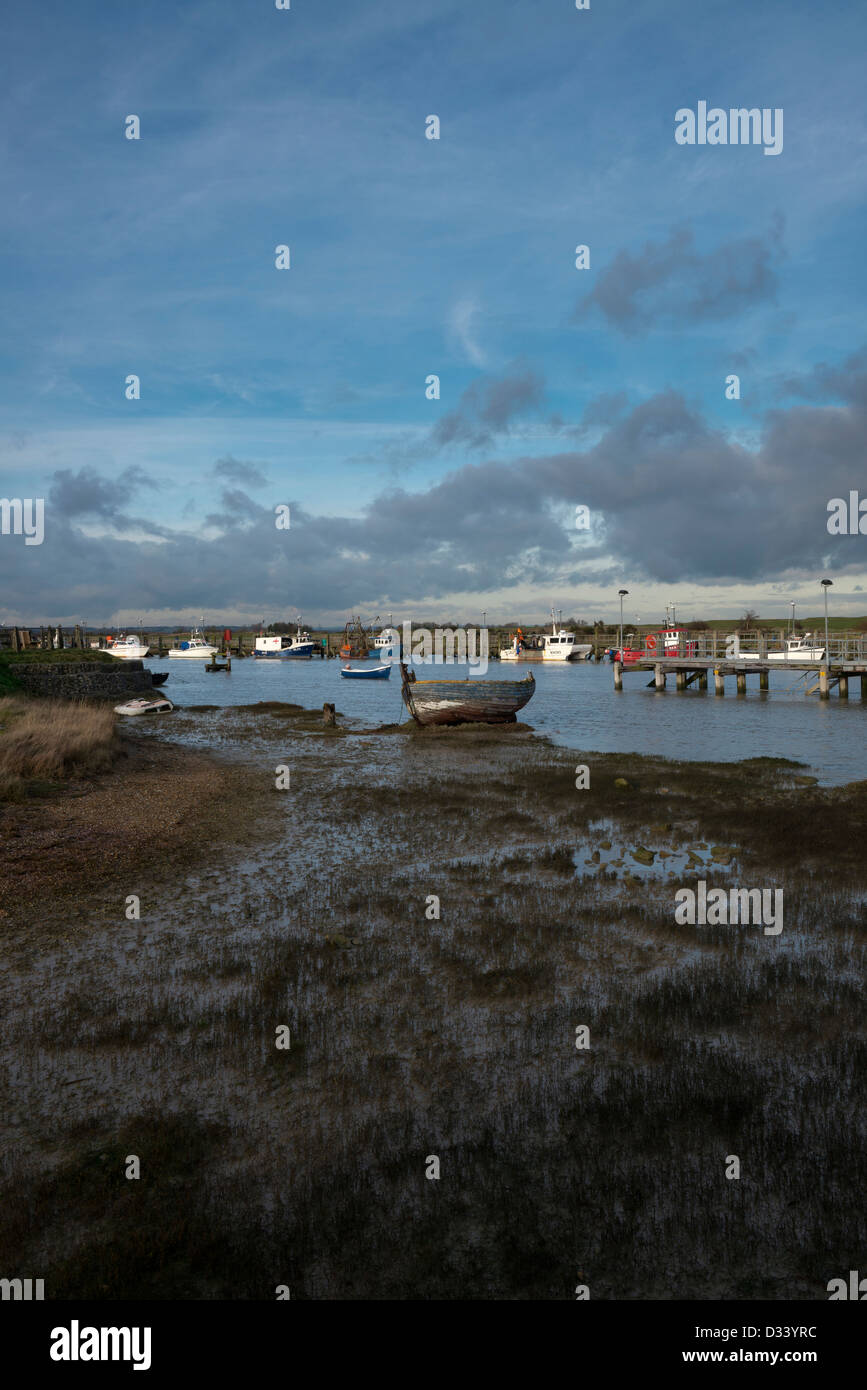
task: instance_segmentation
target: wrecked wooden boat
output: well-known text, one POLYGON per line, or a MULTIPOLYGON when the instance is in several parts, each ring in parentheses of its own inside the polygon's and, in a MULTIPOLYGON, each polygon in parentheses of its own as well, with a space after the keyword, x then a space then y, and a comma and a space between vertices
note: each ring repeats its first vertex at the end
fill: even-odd
POLYGON ((471 723, 511 723, 516 721, 518 711, 526 705, 535 692, 535 679, 530 673, 521 681, 479 680, 468 678, 461 680, 417 680, 413 671, 409 671, 404 663, 400 663, 403 701, 416 723, 423 726, 471 723))

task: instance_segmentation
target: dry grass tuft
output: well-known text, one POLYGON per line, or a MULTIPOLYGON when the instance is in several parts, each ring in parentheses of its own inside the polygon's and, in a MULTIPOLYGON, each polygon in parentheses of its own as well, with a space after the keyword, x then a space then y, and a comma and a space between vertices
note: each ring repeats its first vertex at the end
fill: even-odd
POLYGON ((10 788, 13 798, 22 778, 60 779, 75 773, 92 773, 104 770, 111 766, 120 748, 113 711, 108 707, 78 702, 54 700, 30 701, 18 698, 0 699, 0 788, 10 788))

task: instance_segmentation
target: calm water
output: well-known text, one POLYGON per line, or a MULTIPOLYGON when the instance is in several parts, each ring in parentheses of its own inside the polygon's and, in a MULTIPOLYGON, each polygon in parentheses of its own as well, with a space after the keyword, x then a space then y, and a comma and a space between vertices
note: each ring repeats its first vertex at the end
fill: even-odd
MULTIPOLYGON (((709 691, 676 693, 672 677, 664 695, 645 687, 650 674, 625 674, 623 693, 614 693, 612 666, 583 663, 502 666, 494 660, 486 678, 515 680, 532 668, 537 690, 520 717, 559 744, 588 751, 649 753, 674 758, 731 761, 760 756, 784 756, 806 763, 823 782, 842 783, 867 777, 867 701, 861 702, 858 682, 852 682, 850 700, 806 698, 796 672, 771 673, 769 693, 759 693, 757 677, 748 678, 748 695, 736 696, 734 678, 728 678, 726 698, 714 697, 712 676, 709 691)), ((204 662, 149 658, 146 666, 171 672, 162 690, 175 704, 239 705, 277 699, 315 708, 330 700, 345 717, 372 725, 400 722, 408 717, 401 700, 399 672, 395 668, 387 681, 369 682, 342 680, 339 660, 270 662, 249 658, 234 662, 231 674, 205 673, 204 662)), ((466 667, 416 667, 418 678, 463 678, 466 667)))

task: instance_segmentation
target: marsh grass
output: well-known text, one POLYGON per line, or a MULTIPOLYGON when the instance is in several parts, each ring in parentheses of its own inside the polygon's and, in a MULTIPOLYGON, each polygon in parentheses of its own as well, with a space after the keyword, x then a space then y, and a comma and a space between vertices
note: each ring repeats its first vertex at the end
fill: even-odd
POLYGON ((54 1297, 273 1298, 277 1283, 290 1283, 293 1298, 570 1299, 580 1269, 595 1298, 820 1298, 828 1278, 863 1259, 864 1111, 867 1041, 858 980, 867 932, 859 854, 867 811, 862 787, 821 794, 792 787, 779 764, 743 770, 593 757, 592 790, 577 792, 569 758, 554 750, 491 753, 489 745, 406 742, 393 783, 295 745, 305 795, 291 804, 280 841, 242 874, 226 865, 123 932, 117 920, 54 962, 29 957, 27 991, 15 991, 4 1010, 4 1045, 16 1069, 1 1098, 7 1114, 29 1105, 1 1159, 0 1265, 41 1270, 54 1297), (752 927, 685 928, 674 923, 674 885, 660 872, 634 884, 605 871, 573 878, 573 857, 605 837, 618 843, 734 845, 742 883, 784 883, 785 931, 775 939, 752 927), (126 1153, 143 1159, 140 1183, 121 1177, 126 1153), (726 1155, 741 1156, 742 1179, 725 1180, 726 1155), (290 1025, 291 1049, 274 1047, 275 1026, 290 1025), (427 1155, 441 1158, 441 1180, 424 1179, 427 1155), (441 897, 440 919, 425 918, 427 894, 441 897), (575 1048, 575 1028, 590 1027, 590 1049, 575 1048))
POLYGON ((116 732, 114 712, 102 706, 70 701, 5 698, 0 701, 0 778, 22 781, 26 779, 61 779, 74 774, 103 772, 110 767, 120 752, 120 741, 116 732))

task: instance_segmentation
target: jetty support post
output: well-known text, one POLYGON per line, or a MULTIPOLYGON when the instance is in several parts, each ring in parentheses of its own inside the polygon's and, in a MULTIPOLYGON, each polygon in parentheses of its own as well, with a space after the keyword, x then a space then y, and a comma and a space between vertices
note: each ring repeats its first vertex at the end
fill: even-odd
POLYGON ((819 689, 820 699, 827 700, 830 694, 829 683, 829 674, 826 666, 819 672, 819 689))
POLYGON ((614 662, 614 689, 617 691, 622 691, 623 686, 622 675, 622 664, 619 662, 614 662))
POLYGON ((715 684, 715 696, 724 696, 725 692, 725 686, 724 675, 720 669, 715 668, 714 672, 715 684))
POLYGON ((679 692, 685 690, 687 681, 686 672, 682 670, 676 670, 676 688, 679 692))
POLYGON ((867 675, 863 674, 860 676, 861 698, 863 700, 867 700, 867 675))
POLYGON ((654 665, 655 686, 657 691, 665 691, 666 677, 662 665, 658 663, 654 665))
POLYGON ((838 690, 839 698, 844 699, 848 699, 849 693, 849 680, 848 675, 841 674, 838 679, 838 690))
POLYGON ((698 678, 698 686, 700 690, 705 691, 708 689, 708 674, 706 669, 701 671, 698 678))
POLYGON ((760 690, 767 691, 769 688, 769 678, 767 669, 760 672, 760 690))
POLYGON ((737 683, 737 690, 738 694, 746 694, 746 674, 739 672, 736 677, 737 683))

